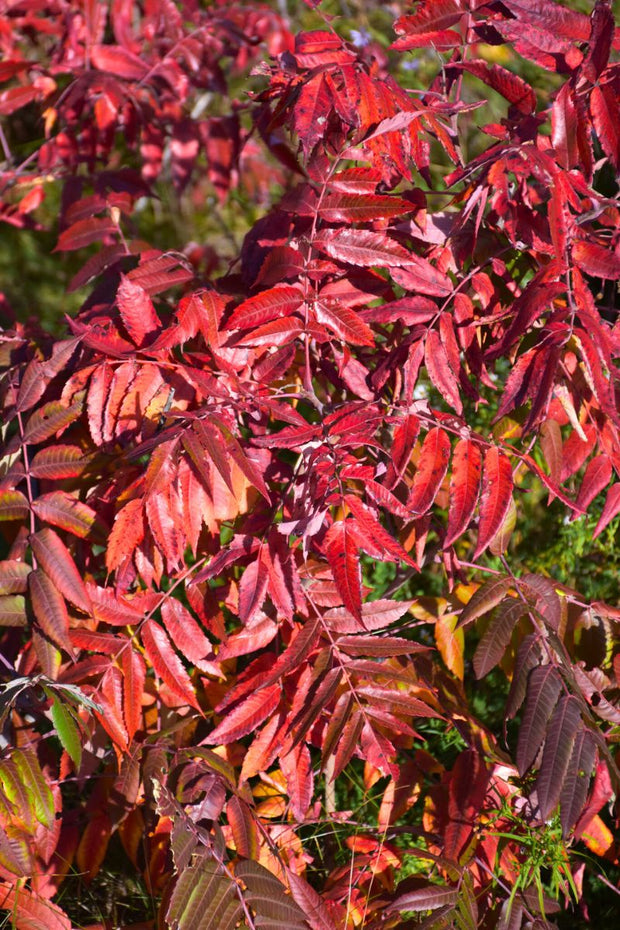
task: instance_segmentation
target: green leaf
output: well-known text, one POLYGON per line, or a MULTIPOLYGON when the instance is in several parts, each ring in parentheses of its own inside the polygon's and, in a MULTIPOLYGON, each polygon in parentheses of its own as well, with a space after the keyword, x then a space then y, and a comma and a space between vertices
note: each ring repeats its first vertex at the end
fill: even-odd
POLYGON ((59 739, 63 747, 73 761, 76 771, 80 768, 82 756, 82 749, 80 735, 75 713, 64 703, 59 698, 54 698, 51 707, 51 717, 59 739))

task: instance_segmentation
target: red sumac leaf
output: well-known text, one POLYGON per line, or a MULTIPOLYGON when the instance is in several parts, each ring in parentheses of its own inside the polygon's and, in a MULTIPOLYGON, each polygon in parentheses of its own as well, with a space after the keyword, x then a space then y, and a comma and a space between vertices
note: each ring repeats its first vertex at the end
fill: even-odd
POLYGON ((122 275, 120 285, 117 292, 117 305, 124 325, 131 338, 138 347, 142 346, 153 337, 160 327, 160 322, 150 297, 144 289, 126 276, 122 275))
POLYGON ((225 330, 249 329, 279 318, 289 316, 303 304, 303 293, 299 288, 288 285, 274 287, 249 298, 237 307, 228 320, 224 328, 225 330))
POLYGON ((374 346, 374 336, 372 330, 358 315, 355 311, 346 306, 333 301, 328 304, 318 301, 315 305, 316 319, 323 324, 345 342, 352 345, 374 346))
POLYGON ((576 506, 585 511, 594 499, 607 485, 612 475, 612 464, 608 455, 601 454, 594 457, 588 462, 576 501, 576 506))
POLYGON ((88 467, 92 460, 90 456, 86 455, 79 446, 63 444, 57 444, 39 450, 34 456, 31 462, 30 469, 31 475, 36 478, 50 480, 60 480, 80 476, 88 467))
POLYGON ((364 230, 346 229, 324 230, 317 235, 313 241, 314 245, 332 258, 346 263, 368 267, 399 267, 413 264, 410 253, 406 251, 403 247, 385 235, 364 230))
POLYGON ((87 590, 73 558, 65 545, 56 533, 51 528, 43 528, 32 536, 30 540, 33 554, 38 562, 61 594, 77 607, 86 613, 90 615, 92 608, 87 590))
POLYGON ((116 570, 122 562, 132 554, 134 549, 143 541, 145 531, 142 499, 138 498, 126 503, 116 515, 109 537, 105 556, 106 566, 109 572, 116 570))
POLYGON ((2 490, 0 493, 0 521, 22 520, 28 517, 30 509, 28 499, 22 492, 15 490, 2 490))
POLYGON ((0 595, 23 594, 27 589, 27 579, 28 575, 32 569, 27 563, 15 560, 4 560, 0 562, 0 595))
POLYGON ((141 630, 141 636, 147 656, 156 674, 181 701, 200 711, 200 708, 190 679, 185 669, 173 648, 167 635, 160 625, 150 618, 143 623, 141 630))
POLYGON ((336 521, 328 530, 325 538, 324 549, 337 587, 346 608, 358 621, 362 622, 361 603, 361 576, 357 544, 351 530, 346 521, 336 521))
POLYGON ((572 255, 577 266, 587 274, 605 279, 616 281, 620 276, 620 257, 613 251, 595 242, 583 240, 578 240, 573 243, 572 250, 572 255))
POLYGON ((463 409, 456 373, 452 370, 444 344, 436 330, 431 330, 428 334, 425 346, 425 363, 430 380, 449 405, 460 415, 463 409))
POLYGON ((457 442, 454 450, 452 462, 452 474, 450 483, 447 533, 444 543, 446 547, 452 545, 466 530, 473 515, 477 503, 480 486, 482 456, 478 444, 469 439, 462 439, 457 442))
POLYGON ((80 249, 99 241, 117 232, 117 227, 111 219, 101 218, 91 218, 80 220, 61 233, 54 251, 70 251, 80 249))
POLYGON ((31 444, 36 444, 48 439, 77 419, 82 411, 81 401, 67 407, 56 401, 51 401, 34 412, 30 417, 24 431, 24 442, 31 444))
POLYGON ((69 635, 69 619, 66 605, 64 599, 50 578, 41 568, 37 568, 28 575, 28 584, 34 613, 40 627, 48 638, 71 655, 74 655, 69 635))
POLYGON ((612 86, 602 82, 593 87, 590 99, 590 108, 596 133, 602 148, 611 161, 617 171, 620 167, 620 110, 617 93, 612 86))
POLYGON ((228 712, 224 718, 209 735, 205 742, 213 745, 228 744, 242 738, 257 729, 277 708, 280 701, 281 689, 279 684, 275 684, 267 688, 252 694, 244 701, 228 712))
POLYGON ((587 797, 592 771, 596 756, 596 746, 595 739, 591 732, 585 729, 581 729, 577 732, 571 755, 560 791, 560 814, 563 836, 567 837, 581 815, 587 797))
POLYGON ((90 59, 95 68, 130 81, 140 81, 148 72, 148 65, 138 56, 121 46, 105 45, 94 45, 90 50, 90 59))
POLYGON ((508 511, 512 497, 513 484, 511 463, 509 458, 494 446, 486 452, 483 472, 477 547, 474 554, 474 560, 478 557, 490 543, 501 527, 508 511))
POLYGON ((42 495, 33 502, 32 507, 35 513, 40 519, 82 538, 86 538, 91 535, 99 537, 105 534, 105 530, 94 510, 65 491, 54 491, 42 495))
POLYGON ((331 223, 355 223, 404 215, 414 209, 411 203, 398 197, 338 193, 327 195, 321 200, 318 211, 321 218, 331 223))
POLYGON ((593 533, 592 539, 597 538, 614 518, 620 513, 620 483, 615 483, 610 488, 607 494, 604 506, 593 533))
POLYGON ((517 75, 497 64, 489 65, 483 59, 459 63, 458 67, 476 76, 498 93, 523 114, 531 114, 536 108, 536 97, 530 85, 517 75))
POLYGON ((146 680, 146 664, 140 653, 129 646, 123 650, 121 658, 121 665, 123 673, 123 709, 129 742, 133 739, 136 733, 142 726, 142 699, 144 692, 144 684, 146 680))
POLYGON ((291 810, 296 821, 303 821, 311 804, 314 786, 312 761, 308 747, 303 743, 299 743, 285 754, 280 754, 280 767, 286 779, 291 810))
POLYGON ((450 440, 446 432, 438 427, 434 427, 428 433, 423 442, 417 469, 407 503, 408 508, 415 514, 425 514, 431 506, 447 473, 451 448, 450 440))

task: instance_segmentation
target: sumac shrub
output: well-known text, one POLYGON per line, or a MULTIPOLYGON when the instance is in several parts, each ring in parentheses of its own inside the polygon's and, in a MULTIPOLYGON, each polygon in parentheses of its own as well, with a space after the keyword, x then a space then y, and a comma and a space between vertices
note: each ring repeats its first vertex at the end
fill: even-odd
POLYGON ((2 158, 0 218, 15 227, 54 228, 59 274, 68 254, 82 263, 66 287, 91 291, 61 338, 19 322, 0 335, 2 424, 0 458, 0 622, 3 746, 0 761, 0 905, 20 930, 67 930, 73 925, 205 928, 544 927, 596 917, 588 891, 596 880, 615 898, 618 705, 617 605, 585 599, 561 574, 540 573, 527 524, 547 511, 554 527, 581 521, 590 543, 615 529, 620 508, 618 328, 620 118, 620 38, 609 3, 598 0, 587 14, 548 0, 427 0, 399 10, 393 40, 352 28, 315 0, 307 0, 298 30, 280 5, 119 0, 98 2, 15 0, 0 5, 2 158), (260 208, 237 254, 222 256, 210 242, 157 247, 144 213, 160 196, 188 211, 260 208), (127 918, 110 903, 120 873, 145 895, 127 918), (491 680, 502 710, 486 715, 491 680))

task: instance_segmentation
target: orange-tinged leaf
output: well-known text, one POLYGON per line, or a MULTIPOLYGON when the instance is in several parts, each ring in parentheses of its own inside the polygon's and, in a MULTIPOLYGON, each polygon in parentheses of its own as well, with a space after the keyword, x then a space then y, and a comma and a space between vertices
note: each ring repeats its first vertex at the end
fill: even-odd
POLYGON ((0 908, 10 912, 13 916, 15 927, 19 930, 71 930, 72 922, 62 909, 52 902, 32 891, 23 885, 17 886, 3 881, 0 885, 0 908))
POLYGON ((143 624, 141 630, 141 636, 148 658, 151 663, 156 674, 164 681, 168 688, 184 702, 198 710, 200 709, 191 681, 188 674, 174 650, 166 633, 162 627, 149 617, 143 624))
POLYGON ((82 411, 82 402, 80 401, 68 407, 52 399, 48 404, 38 408, 30 417, 24 431, 24 442, 35 444, 46 440, 77 419, 82 411))
POLYGON ((461 682, 464 676, 464 634, 462 629, 457 629, 457 623, 458 617, 454 614, 445 613, 437 617, 434 628, 436 645, 446 666, 461 682))
POLYGON ((79 843, 76 854, 76 864, 84 880, 88 884, 98 874, 106 854, 111 834, 112 825, 109 815, 103 811, 89 817, 86 826, 79 843))
POLYGON ((2 490, 0 493, 0 521, 21 520, 27 518, 30 509, 27 497, 22 492, 15 490, 2 490))
POLYGON ((510 459, 502 452, 497 447, 493 446, 486 452, 483 473, 477 546, 474 555, 474 559, 478 558, 500 530, 511 504, 513 487, 512 468, 510 459))
POLYGON ((0 595, 23 594, 27 589, 27 579, 28 575, 32 569, 30 565, 24 562, 12 559, 0 561, 0 595))
POLYGON ((592 819, 582 833, 581 839, 590 850, 596 855, 603 857, 614 847, 614 834, 597 813, 592 819))
POLYGON ((64 491, 54 491, 39 496, 33 503, 32 507, 38 518, 64 530, 84 539, 90 536, 97 538, 105 537, 105 530, 98 516, 91 507, 64 491))
POLYGON ((80 476, 88 467, 91 461, 91 457, 85 454, 79 446, 64 444, 57 444, 40 450, 32 458, 30 470, 32 477, 49 480, 59 480, 80 476))
POLYGON ((357 544, 349 526, 346 521, 336 521, 327 532, 324 544, 325 552, 339 593, 346 608, 358 621, 362 621, 361 604, 361 576, 357 544))
POLYGON ((145 531, 144 527, 143 502, 139 497, 128 502, 116 515, 112 529, 109 535, 105 558, 108 571, 112 572, 119 567, 122 562, 132 554, 134 549, 143 541, 145 531))
POLYGON ((451 448, 449 437, 444 430, 436 427, 429 431, 423 442, 417 469, 412 485, 407 505, 415 514, 425 514, 431 506, 447 473, 451 448))

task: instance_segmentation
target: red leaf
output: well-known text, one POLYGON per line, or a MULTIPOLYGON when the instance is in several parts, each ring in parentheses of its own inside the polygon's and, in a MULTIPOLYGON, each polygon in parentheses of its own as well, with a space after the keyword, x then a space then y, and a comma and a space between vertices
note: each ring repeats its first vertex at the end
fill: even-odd
POLYGON ((76 420, 82 411, 82 402, 77 402, 68 407, 56 401, 52 401, 37 409, 30 417, 24 432, 24 442, 31 444, 37 444, 50 438, 76 420))
POLYGON ((458 756, 451 772, 448 791, 448 822, 445 828, 444 854, 447 859, 458 862, 460 856, 470 840, 481 810, 487 791, 490 775, 481 756, 474 750, 466 750, 458 756))
POLYGON ((399 197, 338 193, 326 195, 320 202, 318 210, 320 217, 330 223, 358 223, 376 219, 400 216, 412 211, 414 207, 411 203, 399 197))
POLYGON ((568 80, 562 87, 555 100, 552 107, 552 143, 559 163, 568 170, 579 165, 580 161, 580 155, 577 137, 578 129, 577 113, 573 90, 568 80))
POLYGON ((317 320, 325 325, 344 341, 352 345, 359 345, 374 346, 374 335, 369 326, 361 319, 355 311, 334 301, 329 304, 316 301, 315 310, 317 320))
POLYGON ((126 49, 119 46, 103 45, 95 45, 90 50, 90 59, 95 68, 130 81, 140 81, 148 72, 148 67, 142 59, 126 49))
POLYGON ((446 50, 463 44, 463 35, 449 27, 459 26, 463 15, 463 11, 455 0, 434 0, 434 2, 420 5, 414 14, 402 16, 394 23, 394 31, 401 37, 393 43, 392 47, 400 51, 415 48, 434 48, 438 50, 446 50))
POLYGON ((612 251, 594 242, 582 240, 578 240, 573 243, 572 250, 573 258, 580 269, 590 275, 616 281, 620 276, 620 257, 612 251))
POLYGON ((126 276, 122 274, 120 285, 117 292, 117 304, 125 327, 131 338, 138 347, 143 346, 160 328, 160 322, 150 298, 145 290, 126 276))
POLYGON ((71 655, 74 655, 69 635, 69 619, 64 599, 48 575, 42 569, 38 568, 28 575, 28 584, 34 613, 39 625, 47 637, 71 655))
POLYGON ((0 521, 17 520, 22 520, 27 518, 30 510, 28 499, 22 492, 15 490, 0 490, 0 521))
POLYGON ((600 454, 591 459, 587 466, 579 492, 576 501, 576 506, 580 508, 585 512, 590 504, 594 499, 607 485, 612 475, 612 464, 608 455, 604 454, 600 454))
POLYGON ((414 514, 425 514, 431 506, 447 473, 451 448, 449 437, 444 431, 436 427, 429 431, 423 442, 417 469, 412 485, 407 505, 414 514))
POLYGON ((0 908, 10 912, 15 926, 21 930, 71 930, 72 923, 68 916, 54 903, 30 890, 20 883, 19 887, 13 884, 8 884, 3 881, 0 887, 0 908))
POLYGON ((395 426, 391 448, 391 461, 386 478, 386 486, 393 489, 402 477, 409 462, 420 428, 419 419, 414 415, 408 414, 395 426))
POLYGON ((88 614, 93 610, 88 593, 74 560, 66 546, 54 531, 48 528, 44 528, 31 537, 31 545, 34 556, 52 582, 64 597, 81 610, 88 614))
POLYGON ((451 67, 459 67, 476 76, 497 92, 522 113, 526 115, 532 113, 536 108, 536 97, 531 87, 520 77, 497 64, 489 65, 481 60, 460 63, 451 67))
POLYGON ((449 493, 449 502, 447 531, 444 546, 450 546, 465 532, 473 515, 478 498, 480 483, 482 459, 479 447, 473 440, 462 439, 455 445, 452 464, 452 474, 449 493))
POLYGON ((0 115, 9 115, 30 103, 37 98, 38 94, 37 88, 31 85, 21 86, 13 87, 0 93, 0 115))
POLYGON ((259 327, 254 331, 234 344, 241 346, 277 346, 290 344, 303 333, 304 329, 302 322, 296 317, 281 319, 276 319, 259 327))
POLYGON ((336 260, 355 265, 361 265, 367 267, 396 267, 413 265, 412 256, 401 246, 385 235, 364 230, 346 229, 336 229, 322 231, 312 242, 315 246, 336 260))
POLYGON ((460 415, 463 408, 456 376, 450 365, 444 344, 436 330, 431 330, 428 334, 425 346, 425 363, 431 382, 450 406, 460 415))
POLYGON ((597 136, 604 152, 608 156, 617 171, 620 167, 620 108, 618 104, 617 92, 612 89, 612 85, 601 84, 593 87, 590 99, 590 107, 593 121, 597 136))
POLYGON ((509 458, 494 446, 486 452, 485 458, 480 505, 480 513, 477 545, 473 559, 477 559, 501 528, 509 508, 512 497, 513 484, 511 463, 509 458))
POLYGON ((90 218, 76 222, 61 233, 54 251, 70 251, 80 249, 99 241, 110 235, 118 232, 117 227, 111 219, 105 218, 90 218))
POLYGON ((129 557, 144 538, 143 500, 139 498, 128 502, 116 515, 113 526, 108 538, 108 542, 105 556, 106 566, 109 572, 115 571, 125 559, 129 557))
POLYGON ((33 501, 32 508, 38 518, 82 538, 92 536, 100 538, 105 535, 105 530, 94 510, 65 491, 54 491, 42 495, 33 501))
POLYGON ((393 560, 402 561, 414 568, 418 567, 416 563, 397 540, 392 537, 371 512, 358 498, 351 494, 345 494, 343 499, 355 517, 360 528, 367 532, 369 539, 387 553, 392 556, 393 560))
POLYGON ((146 677, 146 665, 140 653, 129 646, 122 653, 123 691, 123 710, 129 743, 133 738, 136 732, 142 728, 142 702, 146 677))
POLYGON ((83 473, 91 461, 90 457, 84 454, 83 450, 78 446, 65 444, 57 444, 40 450, 33 456, 30 469, 31 475, 36 478, 50 480, 59 480, 77 477, 83 473))
POLYGON ((596 539, 607 526, 620 512, 620 483, 615 483, 610 488, 607 494, 606 500, 600 517, 595 528, 592 539, 596 539))
POLYGON ((228 320, 224 328, 225 330, 248 329, 291 314, 300 307, 303 302, 303 294, 299 288, 287 285, 275 287, 249 298, 238 306, 228 320))
POLYGON ((210 642, 198 624, 188 610, 176 598, 168 598, 162 605, 161 612, 162 620, 171 639, 176 647, 188 661, 205 673, 219 675, 221 670, 212 662, 204 661, 207 656, 212 655, 213 650, 210 642))
POLYGON ((325 537, 324 549, 337 587, 346 608, 358 621, 362 622, 361 603, 361 575, 359 563, 358 548, 351 530, 346 521, 336 521, 329 529, 325 537))
POLYGON ((312 762, 308 748, 304 743, 300 743, 287 753, 280 755, 280 767, 286 779, 291 810, 296 820, 300 822, 304 820, 312 801, 314 785, 312 762))
POLYGON ((143 624, 141 630, 141 637, 148 657, 156 674, 181 701, 201 711, 190 679, 184 667, 175 652, 165 631, 153 620, 149 618, 143 624))
POLYGON ((281 694, 280 684, 275 684, 270 687, 254 693, 239 705, 232 709, 208 736, 204 742, 214 745, 228 744, 242 738, 257 729, 266 719, 272 715, 279 705, 281 694))
POLYGON ((301 86, 295 106, 293 116, 293 126, 301 141, 304 154, 307 158, 318 142, 324 137, 328 127, 328 118, 332 105, 332 101, 323 74, 319 73, 301 86))

